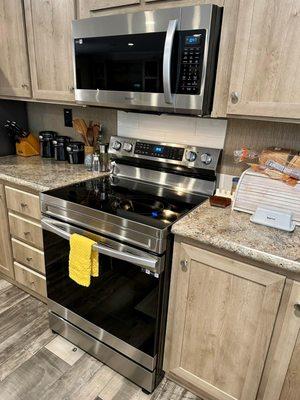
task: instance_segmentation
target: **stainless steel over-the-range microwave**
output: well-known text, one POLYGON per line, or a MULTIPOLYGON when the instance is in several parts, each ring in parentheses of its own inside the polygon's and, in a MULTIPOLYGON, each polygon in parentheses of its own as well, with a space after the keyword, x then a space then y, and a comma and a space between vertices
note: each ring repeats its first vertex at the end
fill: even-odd
POLYGON ((222 14, 222 8, 208 4, 195 6, 147 11, 129 14, 106 16, 73 21, 75 88, 75 99, 79 103, 117 108, 200 115, 210 114, 213 98, 222 14))

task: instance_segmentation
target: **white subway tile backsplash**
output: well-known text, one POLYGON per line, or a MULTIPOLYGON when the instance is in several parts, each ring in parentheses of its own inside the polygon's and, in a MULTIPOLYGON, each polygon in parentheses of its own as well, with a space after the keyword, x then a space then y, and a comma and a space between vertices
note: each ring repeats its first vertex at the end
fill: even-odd
POLYGON ((158 115, 144 114, 129 112, 118 111, 118 136, 132 137, 149 140, 155 140, 186 144, 217 148, 223 148, 225 139, 227 124, 227 120, 218 120, 172 115, 158 115))

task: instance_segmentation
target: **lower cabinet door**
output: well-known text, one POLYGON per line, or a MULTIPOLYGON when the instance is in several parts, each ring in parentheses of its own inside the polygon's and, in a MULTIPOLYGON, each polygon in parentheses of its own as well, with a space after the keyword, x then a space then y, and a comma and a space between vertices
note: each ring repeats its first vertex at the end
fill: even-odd
POLYGON ((268 356, 257 400, 300 400, 300 282, 291 282, 288 286, 289 291, 288 296, 283 296, 282 303, 273 336, 272 342, 268 356))
POLYGON ((215 400, 254 400, 256 397, 284 285, 285 277, 182 243, 176 243, 173 262, 164 366, 170 377, 200 396, 215 400))

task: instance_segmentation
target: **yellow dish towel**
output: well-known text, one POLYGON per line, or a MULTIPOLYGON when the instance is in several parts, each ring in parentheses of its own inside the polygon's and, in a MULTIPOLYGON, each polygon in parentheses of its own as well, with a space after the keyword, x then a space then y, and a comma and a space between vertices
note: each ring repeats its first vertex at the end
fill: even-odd
POLYGON ((88 287, 90 286, 91 276, 98 277, 99 275, 98 252, 93 251, 92 246, 97 243, 86 237, 82 236, 78 234, 72 234, 70 240, 69 268, 69 277, 73 280, 80 285, 88 287))

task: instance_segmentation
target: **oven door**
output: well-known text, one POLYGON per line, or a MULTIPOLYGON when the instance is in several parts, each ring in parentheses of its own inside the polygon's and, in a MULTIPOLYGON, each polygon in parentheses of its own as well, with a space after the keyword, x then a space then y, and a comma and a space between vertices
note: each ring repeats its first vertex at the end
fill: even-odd
POLYGON ((180 22, 180 9, 148 11, 139 13, 99 17, 73 21, 75 80, 76 84, 75 93, 75 98, 77 102, 85 104, 94 104, 118 108, 168 110, 173 110, 175 106, 175 89, 177 72, 178 46, 178 29, 180 22))
POLYGON ((108 346, 151 371, 156 368, 156 359, 160 337, 160 322, 162 290, 164 277, 164 257, 158 257, 98 235, 50 218, 42 218, 47 284, 47 289, 50 310, 65 319, 108 346), (82 287, 69 278, 68 264, 69 254, 69 240, 72 233, 78 233, 97 241, 93 249, 99 253, 99 278, 93 278, 90 287, 82 287))

